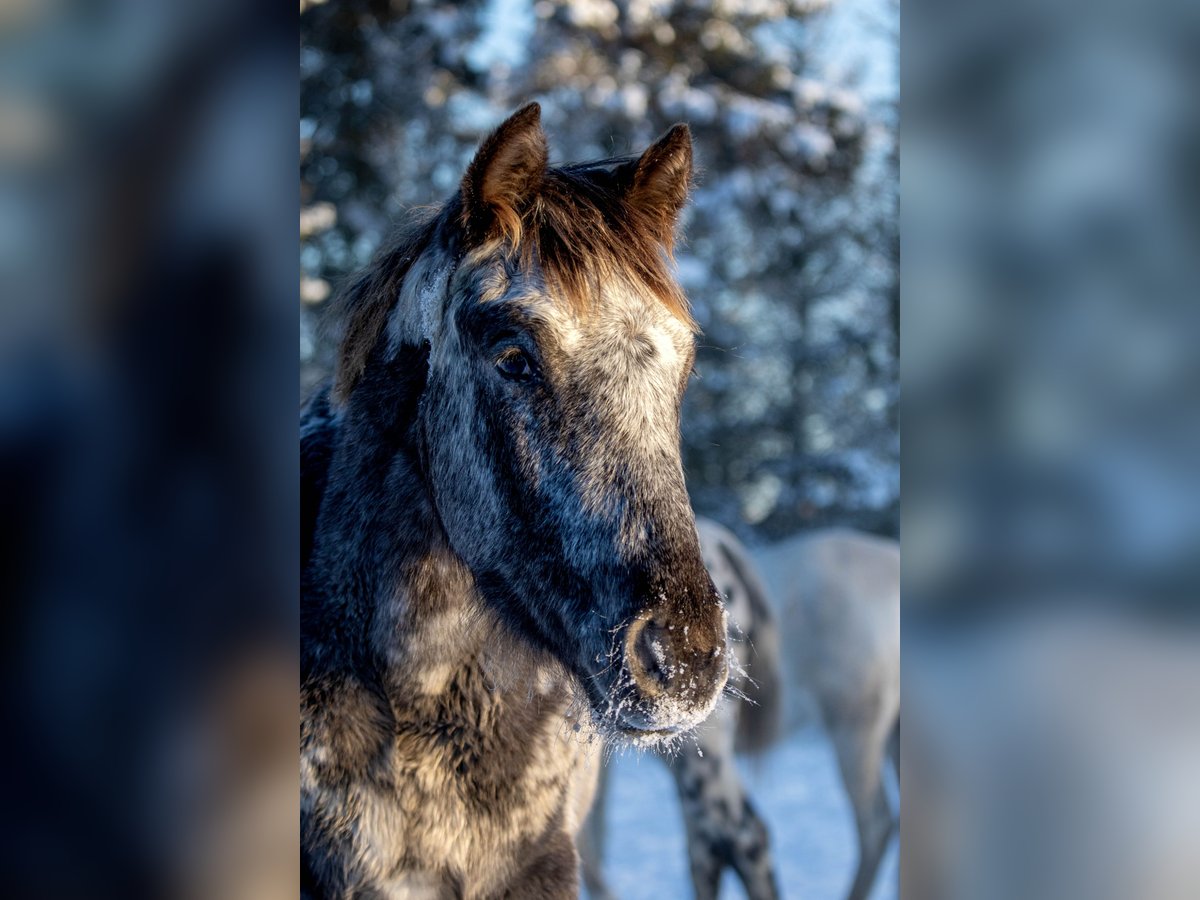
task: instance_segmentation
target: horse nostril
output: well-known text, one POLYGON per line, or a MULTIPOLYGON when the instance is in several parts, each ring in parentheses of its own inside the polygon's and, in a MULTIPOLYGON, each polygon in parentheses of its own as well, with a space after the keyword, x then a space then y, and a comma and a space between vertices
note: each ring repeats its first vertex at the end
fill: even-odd
POLYGON ((659 687, 664 688, 668 687, 671 679, 671 665, 665 627, 653 620, 645 620, 640 623, 640 629, 633 637, 633 648, 637 663, 642 673, 659 687))
POLYGON ((669 696, 685 704, 701 705, 714 696, 724 682, 727 669, 723 629, 717 641, 711 640, 705 623, 665 620, 650 615, 632 623, 626 639, 626 659, 630 674, 639 691, 646 697, 656 701, 669 696))

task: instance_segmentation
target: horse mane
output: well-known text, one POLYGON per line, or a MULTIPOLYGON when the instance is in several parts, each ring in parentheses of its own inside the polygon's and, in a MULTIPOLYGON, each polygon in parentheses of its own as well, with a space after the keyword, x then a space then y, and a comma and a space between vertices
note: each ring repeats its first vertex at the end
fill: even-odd
POLYGON ((674 215, 668 202, 635 205, 625 201, 639 162, 637 157, 622 157, 545 169, 536 188, 520 209, 499 211, 489 231, 474 234, 460 194, 439 206, 418 208, 400 225, 366 268, 350 280, 335 301, 334 320, 344 323, 333 391, 336 400, 344 401, 364 370, 397 301, 407 275, 416 260, 436 246, 453 259, 463 259, 466 251, 492 246, 526 272, 539 265, 548 289, 568 304, 576 314, 587 316, 604 283, 619 280, 647 288, 670 312, 696 331, 686 297, 673 275, 674 215))
POLYGON ((389 315, 396 303, 405 279, 414 262, 428 250, 436 235, 446 224, 445 210, 419 208, 410 212, 408 218, 381 247, 367 267, 355 275, 338 294, 333 303, 332 321, 343 325, 343 330, 339 344, 332 394, 336 401, 344 402, 366 367, 370 355, 386 326, 389 315))
POLYGON ((753 755, 761 755, 777 740, 781 727, 783 682, 781 668, 781 652, 776 616, 768 598, 768 591, 757 569, 741 543, 731 533, 728 540, 722 540, 718 548, 731 569, 746 591, 752 614, 749 638, 753 658, 749 681, 745 692, 752 702, 743 705, 739 711, 734 746, 738 752, 753 755))

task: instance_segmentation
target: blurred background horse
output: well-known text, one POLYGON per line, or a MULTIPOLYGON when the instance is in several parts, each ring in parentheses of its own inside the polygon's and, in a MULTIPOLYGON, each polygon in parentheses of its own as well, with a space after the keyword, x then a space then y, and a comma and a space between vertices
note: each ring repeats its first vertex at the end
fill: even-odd
MULTIPOLYGON (((884 785, 884 761, 889 756, 898 765, 900 685, 900 559, 898 543, 842 528, 807 533, 762 549, 756 556, 778 605, 787 685, 799 695, 807 694, 814 702, 836 752, 843 788, 854 812, 860 858, 848 898, 858 900, 869 896, 880 863, 898 823, 884 785)), ((795 698, 788 713, 793 727, 802 720, 801 698, 795 698)))

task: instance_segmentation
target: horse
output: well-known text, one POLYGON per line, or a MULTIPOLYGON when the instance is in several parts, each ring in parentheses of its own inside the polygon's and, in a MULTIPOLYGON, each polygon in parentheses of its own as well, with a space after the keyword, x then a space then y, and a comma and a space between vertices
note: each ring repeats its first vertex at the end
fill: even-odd
POLYGON ((678 742, 713 711, 728 678, 725 610, 704 565, 678 450, 680 405, 694 362, 696 329, 670 263, 674 233, 692 181, 692 144, 687 126, 676 125, 639 156, 551 167, 537 103, 518 110, 481 143, 453 197, 402 227, 341 294, 345 323, 334 377, 301 412, 301 885, 311 898, 509 897, 554 900, 579 896, 579 860, 574 840, 592 797, 602 742, 654 748, 678 742))
MULTIPOLYGON (((776 618, 767 597, 767 591, 745 546, 727 529, 709 518, 696 518, 705 565, 725 601, 728 614, 728 638, 732 659, 729 695, 697 729, 683 747, 659 754, 674 778, 685 825, 690 875, 696 900, 715 900, 725 868, 733 868, 750 900, 778 900, 779 890, 771 855, 768 829, 752 802, 735 763, 735 753, 762 754, 778 736, 781 709, 780 650, 776 618)), ((602 872, 608 776, 603 772, 581 844, 584 878, 591 900, 613 897, 602 872)))
POLYGON ((784 729, 797 727, 801 718, 800 702, 806 695, 814 701, 836 753, 841 780, 853 812, 860 853, 848 900, 864 900, 869 896, 879 866, 898 825, 883 782, 885 758, 898 768, 900 685, 900 555, 897 541, 845 529, 824 529, 805 533, 758 550, 755 555, 778 607, 787 689, 793 700, 784 729))

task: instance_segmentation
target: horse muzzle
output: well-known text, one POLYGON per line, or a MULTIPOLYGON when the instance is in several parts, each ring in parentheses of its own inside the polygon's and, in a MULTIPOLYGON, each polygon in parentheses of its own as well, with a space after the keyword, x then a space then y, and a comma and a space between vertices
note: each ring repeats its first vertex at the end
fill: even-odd
POLYGON ((618 706, 618 729, 632 739, 656 736, 664 739, 698 725, 709 715, 719 699, 727 679, 729 668, 724 609, 715 603, 700 616, 686 616, 665 608, 648 611, 638 616, 626 631, 623 644, 625 683, 628 688, 627 700, 618 706))

